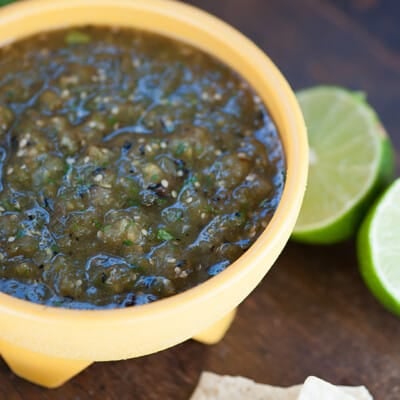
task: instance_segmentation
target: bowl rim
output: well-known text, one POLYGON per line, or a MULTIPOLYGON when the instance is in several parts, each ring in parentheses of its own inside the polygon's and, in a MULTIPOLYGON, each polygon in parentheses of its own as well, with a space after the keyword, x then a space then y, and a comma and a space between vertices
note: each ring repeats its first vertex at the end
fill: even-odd
MULTIPOLYGON (((241 280, 250 264, 263 259, 268 259, 269 252, 281 239, 283 232, 292 230, 293 221, 297 218, 306 185, 308 166, 308 147, 306 129, 302 115, 294 93, 281 73, 269 57, 250 40, 237 30, 218 18, 196 7, 172 0, 85 0, 84 4, 79 0, 25 0, 24 2, 16 3, 6 6, 0 10, 0 26, 33 12, 38 12, 38 8, 58 8, 62 12, 62 6, 78 7, 81 5, 85 7, 100 4, 122 7, 143 7, 153 12, 166 13, 175 17, 178 24, 180 20, 189 21, 197 26, 207 25, 218 29, 218 33, 225 35, 239 48, 244 48, 255 63, 265 70, 265 76, 275 81, 275 96, 286 110, 288 123, 298 133, 291 138, 297 140, 290 155, 283 143, 283 148, 286 165, 286 176, 281 198, 272 218, 263 232, 247 251, 222 272, 206 281, 186 291, 144 305, 124 308, 102 309, 69 309, 43 305, 20 299, 0 292, 0 313, 49 321, 66 320, 71 322, 80 319, 95 321, 107 320, 107 322, 129 319, 154 318, 184 304, 188 307, 192 303, 204 298, 221 294, 235 282, 241 280), (159 9, 167 5, 163 11, 159 9)), ((275 121, 279 134, 280 128, 275 121)), ((47 30, 45 25, 43 31, 47 30)))

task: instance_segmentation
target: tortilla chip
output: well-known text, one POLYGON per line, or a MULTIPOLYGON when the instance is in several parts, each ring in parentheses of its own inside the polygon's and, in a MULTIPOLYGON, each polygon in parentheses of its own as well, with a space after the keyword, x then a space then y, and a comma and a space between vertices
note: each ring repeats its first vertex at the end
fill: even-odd
POLYGON ((301 390, 299 395, 298 400, 356 400, 355 397, 345 393, 344 391, 337 387, 316 377, 310 377, 306 379, 306 380, 301 390))
POLYGON ((261 384, 256 383, 249 379, 241 377, 221 376, 208 372, 203 372, 198 385, 190 400, 296 400, 300 389, 299 387, 284 388, 261 384))
POLYGON ((298 400, 312 400, 316 399, 321 400, 329 400, 333 399, 348 400, 373 400, 372 396, 364 386, 353 387, 341 386, 335 386, 317 377, 311 376, 306 379, 300 392, 298 400))
MULTIPOLYGON (((208 372, 203 372, 197 387, 190 400, 301 400, 324 400, 324 397, 318 397, 318 393, 312 397, 304 397, 306 395, 314 395, 308 390, 322 390, 320 381, 325 384, 325 382, 315 377, 311 377, 306 380, 305 385, 298 385, 287 388, 272 386, 264 384, 259 384, 249 379, 241 377, 223 376, 208 372), (299 398, 301 394, 303 397, 299 398)), ((366 387, 351 387, 335 386, 328 384, 330 390, 331 385, 335 389, 336 393, 339 391, 340 397, 326 397, 326 399, 355 400, 373 400, 366 387)))

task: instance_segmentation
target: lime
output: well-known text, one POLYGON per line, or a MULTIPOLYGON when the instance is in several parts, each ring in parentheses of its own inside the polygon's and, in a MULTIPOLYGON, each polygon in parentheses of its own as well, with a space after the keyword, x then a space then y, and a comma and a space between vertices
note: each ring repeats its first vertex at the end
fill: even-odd
POLYGON ((293 239, 307 243, 324 244, 334 243, 347 239, 355 233, 370 202, 386 182, 392 179, 394 168, 394 157, 391 144, 374 110, 367 104, 363 95, 359 92, 353 92, 336 87, 322 86, 300 91, 297 95, 307 125, 310 148, 310 163, 308 185, 298 220, 293 233, 293 239))
POLYGON ((400 206, 400 179, 397 179, 377 202, 368 214, 359 231, 357 245, 359 263, 361 273, 368 287, 380 302, 395 314, 400 315, 400 206))

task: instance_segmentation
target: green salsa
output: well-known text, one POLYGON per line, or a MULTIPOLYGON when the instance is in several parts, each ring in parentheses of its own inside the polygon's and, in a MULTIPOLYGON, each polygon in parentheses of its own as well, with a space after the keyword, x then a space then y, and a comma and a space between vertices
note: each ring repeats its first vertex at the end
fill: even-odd
POLYGON ((274 124, 260 99, 244 80, 224 64, 200 50, 158 35, 135 30, 98 27, 84 27, 77 29, 43 33, 0 48, 0 291, 19 298, 46 305, 73 308, 114 308, 144 304, 182 292, 203 282, 224 270, 252 244, 268 224, 278 204, 284 185, 285 165, 282 147, 274 124))

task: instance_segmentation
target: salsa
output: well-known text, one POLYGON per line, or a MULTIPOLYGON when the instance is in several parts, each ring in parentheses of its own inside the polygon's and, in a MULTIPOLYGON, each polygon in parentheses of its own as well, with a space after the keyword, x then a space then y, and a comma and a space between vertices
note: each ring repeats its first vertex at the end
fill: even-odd
POLYGON ((35 303, 72 308, 114 308, 145 304, 189 289, 223 271, 253 243, 269 222, 278 204, 284 185, 285 165, 282 147, 276 128, 260 98, 244 80, 224 64, 198 49, 159 35, 133 30, 90 26, 44 33, 5 46, 0 49, 0 291, 35 303))

